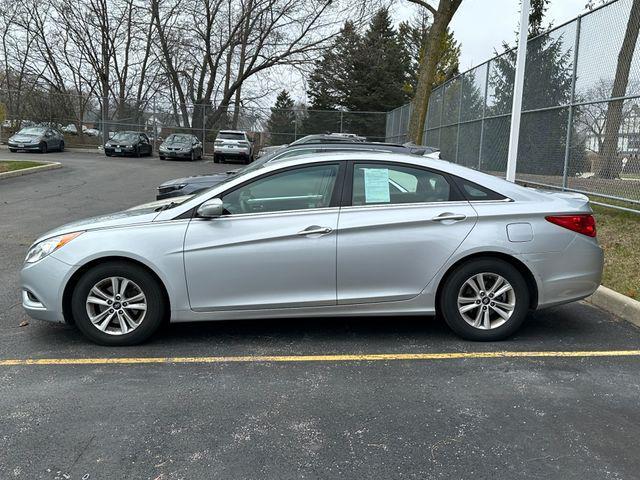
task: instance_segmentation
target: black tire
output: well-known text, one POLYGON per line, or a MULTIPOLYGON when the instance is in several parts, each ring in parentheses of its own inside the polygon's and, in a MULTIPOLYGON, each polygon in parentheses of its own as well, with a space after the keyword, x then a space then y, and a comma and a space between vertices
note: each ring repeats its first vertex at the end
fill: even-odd
POLYGON ((11 148, 9 149, 11 153, 16 153, 17 151, 17 149, 11 148))
POLYGON ((195 152, 193 149, 191 150, 190 161, 192 161, 192 162, 196 160, 196 157, 195 152))
POLYGON ((519 329, 526 317, 530 304, 530 294, 527 283, 523 276, 514 266, 507 262, 496 258, 478 258, 467 262, 457 267, 447 278, 441 292, 439 309, 450 328, 457 334, 466 340, 479 341, 497 341, 506 339, 519 329), (469 279, 480 273, 498 274, 510 283, 515 294, 515 307, 510 317, 502 325, 489 329, 483 329, 472 326, 464 319, 458 309, 458 295, 464 283, 469 279))
POLYGON ((105 154, 107 157, 111 157, 113 155, 110 153, 105 152, 105 154))
POLYGON ((64 142, 62 140, 60 143, 59 150, 60 152, 64 152, 65 146, 64 142))
POLYGON ((144 342, 160 328, 166 316, 166 306, 162 289, 155 277, 145 269, 137 265, 122 261, 115 261, 98 265, 86 272, 77 283, 72 294, 71 307, 74 322, 82 333, 92 341, 100 345, 117 346, 135 345, 144 342), (147 309, 144 317, 139 325, 130 332, 120 335, 111 335, 100 330, 92 324, 86 309, 86 300, 91 289, 100 281, 113 276, 123 277, 137 284, 146 297, 147 301, 147 309))
POLYGON ((138 145, 135 150, 135 156, 138 158, 142 157, 141 156, 140 149, 138 145))
POLYGON ((160 160, 165 160, 166 157, 161 155, 159 157, 160 160))
POLYGON ((40 153, 44 153, 43 154, 47 153, 48 149, 47 143, 45 142, 41 142, 39 148, 40 153))

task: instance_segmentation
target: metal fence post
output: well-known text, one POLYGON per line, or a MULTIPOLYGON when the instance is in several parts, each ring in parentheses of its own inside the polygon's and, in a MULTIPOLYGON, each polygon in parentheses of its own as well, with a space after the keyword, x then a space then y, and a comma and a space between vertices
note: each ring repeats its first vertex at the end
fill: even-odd
POLYGON ((343 133, 343 113, 344 112, 340 111, 340 133, 343 133))
POLYGON ((456 144, 455 163, 458 163, 459 146, 460 136, 460 132, 462 113, 462 94, 464 90, 464 85, 465 75, 463 74, 460 78, 459 102, 459 111, 457 125, 456 144))
POLYGON ((153 110, 152 115, 153 140, 153 150, 156 151, 157 147, 157 128, 156 107, 156 99, 154 95, 152 105, 153 110))
POLYGON ((202 114, 202 154, 203 158, 205 156, 206 138, 206 123, 205 106, 201 104, 202 114))
MULTIPOLYGON (((438 148, 442 151, 441 137, 442 131, 442 120, 443 116, 444 104, 446 88, 447 83, 444 83, 439 87, 442 91, 439 122, 438 131, 438 148)), ((423 134, 424 136, 424 131, 423 134)))
POLYGON ((515 182, 517 163, 518 147, 520 128, 522 103, 527 49, 528 44, 527 38, 529 22, 530 0, 522 0, 519 38, 516 61, 511 119, 508 155, 506 173, 505 177, 507 181, 515 182))
POLYGON ((577 66, 578 58, 581 23, 581 16, 578 16, 576 26, 576 35, 574 45, 574 56, 571 91, 567 127, 563 173, 562 190, 566 190, 568 183, 568 172, 572 137, 573 115, 574 114, 575 90, 577 74, 577 66))
POLYGON ((491 60, 486 63, 485 83, 484 94, 484 100, 481 119, 481 123, 480 140, 478 156, 478 170, 481 170, 482 156, 483 146, 484 132, 484 128, 488 98, 489 75, 491 64, 491 60))

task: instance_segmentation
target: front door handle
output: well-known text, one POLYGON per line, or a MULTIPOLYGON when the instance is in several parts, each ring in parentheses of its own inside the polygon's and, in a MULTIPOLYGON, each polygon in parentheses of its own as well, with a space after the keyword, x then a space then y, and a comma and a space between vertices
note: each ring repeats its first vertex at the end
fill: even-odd
POLYGON ((299 235, 307 235, 318 234, 322 235, 327 234, 332 232, 332 229, 328 227, 321 227, 316 225, 312 225, 302 230, 297 233, 299 235))
POLYGON ((466 215, 462 214, 444 213, 432 218, 433 221, 461 221, 467 219, 466 215))

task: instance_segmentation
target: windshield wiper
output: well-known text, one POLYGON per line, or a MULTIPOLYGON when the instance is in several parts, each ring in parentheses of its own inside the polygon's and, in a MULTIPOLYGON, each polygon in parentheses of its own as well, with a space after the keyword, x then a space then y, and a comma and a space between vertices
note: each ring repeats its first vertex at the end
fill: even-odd
POLYGON ((162 211, 172 208, 180 204, 176 202, 171 201, 173 202, 167 203, 169 204, 162 205, 153 210, 156 212, 158 212, 162 211))

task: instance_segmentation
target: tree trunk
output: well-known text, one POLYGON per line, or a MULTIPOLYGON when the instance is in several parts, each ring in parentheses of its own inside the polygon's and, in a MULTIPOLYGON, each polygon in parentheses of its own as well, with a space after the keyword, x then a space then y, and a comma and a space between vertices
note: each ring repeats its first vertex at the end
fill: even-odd
POLYGON ((409 123, 409 139, 417 144, 422 144, 428 106, 438 64, 440 60, 448 26, 453 16, 457 10, 462 0, 440 0, 437 11, 433 12, 433 23, 430 28, 424 55, 421 62, 416 90, 412 102, 411 115, 409 123))
MULTIPOLYGON (((614 100, 609 103, 605 118, 605 128, 604 139, 600 153, 601 159, 598 176, 609 179, 618 178, 621 170, 621 162, 618 156, 618 150, 619 132, 623 117, 622 113, 624 100, 614 100)), ((623 42, 619 52, 615 76, 610 98, 619 98, 625 96, 632 62, 640 28, 640 0, 634 0, 631 9, 623 42)))

